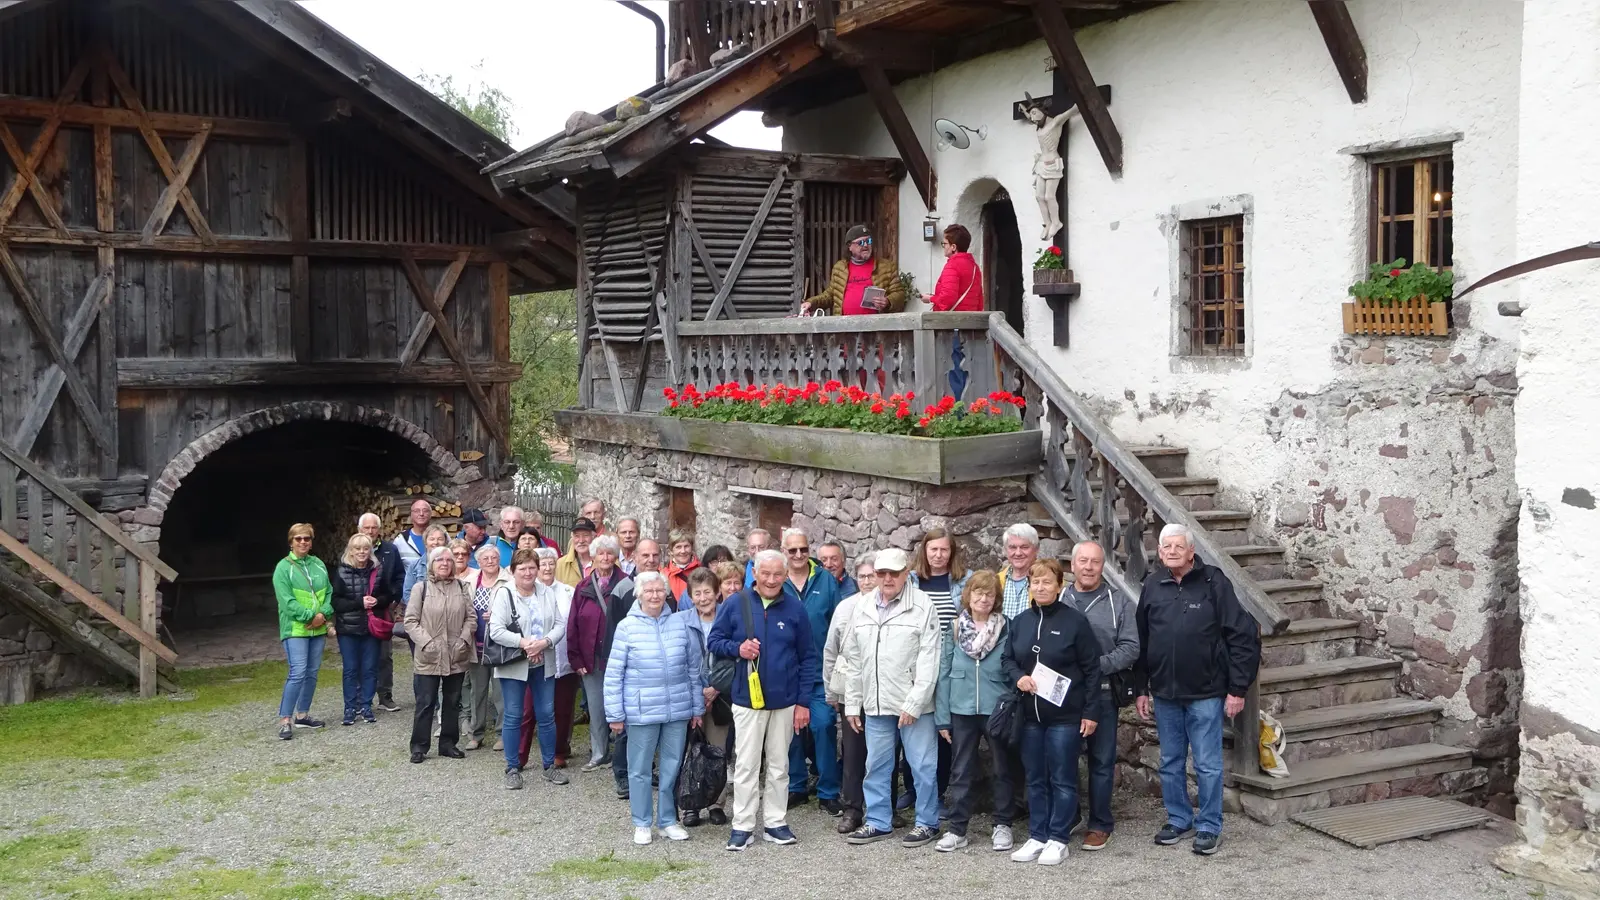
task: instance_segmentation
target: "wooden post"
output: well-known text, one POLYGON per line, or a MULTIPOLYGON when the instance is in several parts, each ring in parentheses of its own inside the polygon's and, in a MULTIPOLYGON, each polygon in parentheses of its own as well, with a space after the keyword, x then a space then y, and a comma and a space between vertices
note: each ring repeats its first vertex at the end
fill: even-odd
POLYGON ((1255 774, 1260 769, 1259 740, 1259 719, 1260 705, 1259 680, 1252 682, 1245 696, 1245 705, 1240 714, 1234 718, 1233 727, 1234 742, 1233 751, 1233 769, 1235 774, 1255 774))
POLYGON ((927 208, 932 211, 936 204, 937 180, 936 175, 916 133, 881 67, 868 63, 856 69, 869 96, 875 106, 927 208))
POLYGON ((1122 139, 1092 76, 1063 9, 1055 3, 1044 0, 1033 0, 1032 7, 1035 19, 1056 62, 1057 67, 1072 88, 1073 98, 1078 104, 1085 126, 1099 151, 1109 172, 1120 175, 1122 168, 1122 139))
MULTIPOLYGON (((293 357, 297 362, 311 362, 313 350, 309 258, 303 254, 291 258, 290 293, 290 340, 293 357)), ((308 242, 312 235, 309 207, 309 149, 306 139, 297 135, 290 141, 288 224, 291 240, 297 243, 308 242)))
MULTIPOLYGON (((156 588, 157 584, 156 571, 148 564, 130 557, 127 563, 140 565, 140 627, 148 634, 155 635, 157 631, 159 608, 156 588)), ((157 657, 151 649, 141 645, 139 657, 139 691, 141 698, 150 698, 155 695, 157 687, 157 657)))
POLYGON ((1308 6, 1323 36, 1333 62, 1352 102, 1360 104, 1367 99, 1368 64, 1363 43, 1354 25, 1345 0, 1309 0, 1308 6))
POLYGON ((935 333, 928 325, 919 323, 913 333, 913 354, 912 367, 917 401, 912 407, 919 408, 923 405, 937 402, 946 392, 939 383, 942 368, 938 363, 936 348, 935 333))

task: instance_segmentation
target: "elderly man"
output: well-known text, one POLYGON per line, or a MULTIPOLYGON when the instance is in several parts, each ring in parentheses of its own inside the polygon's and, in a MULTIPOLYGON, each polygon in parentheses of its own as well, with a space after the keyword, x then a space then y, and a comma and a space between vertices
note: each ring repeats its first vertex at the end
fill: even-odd
POLYGON ((865 734, 867 747, 866 773, 863 784, 867 821, 846 839, 851 844, 869 844, 893 835, 890 784, 895 766, 895 738, 901 737, 917 795, 915 826, 901 840, 906 847, 923 846, 938 837, 937 734, 933 714, 942 640, 936 609, 927 594, 909 586, 909 561, 905 551, 891 548, 874 554, 878 588, 855 606, 836 666, 843 668, 846 716, 852 730, 865 734))
POLYGON ((745 569, 745 587, 750 588, 754 582, 754 562, 757 555, 763 551, 770 549, 772 537, 770 532, 763 528, 755 528, 748 533, 746 541, 747 562, 745 569))
MULTIPOLYGON (((842 669, 836 664, 846 637, 852 633, 851 624, 857 604, 878 586, 873 554, 868 553, 858 560, 853 581, 859 588, 859 592, 844 597, 836 607, 827 635, 823 658, 823 678, 829 703, 833 705, 836 717, 842 717, 845 689, 842 669)), ((837 832, 847 835, 863 825, 865 809, 863 790, 867 750, 865 736, 847 727, 842 730, 842 754, 840 800, 843 809, 837 832)))
POLYGON ((718 657, 740 660, 733 678, 732 697, 736 744, 732 778, 734 807, 727 850, 740 852, 753 844, 758 805, 764 808, 764 840, 783 845, 797 842, 786 821, 786 806, 782 800, 788 779, 788 750, 793 736, 810 725, 809 701, 820 677, 820 662, 805 606, 787 584, 784 554, 764 549, 754 558, 755 584, 724 601, 708 636, 709 650, 718 657), (765 755, 765 790, 757 782, 765 755))
POLYGON ((856 225, 846 232, 846 258, 836 261, 831 271, 827 287, 823 292, 806 300, 800 308, 803 315, 819 309, 831 315, 857 315, 903 311, 906 300, 906 290, 899 277, 899 268, 893 259, 880 255, 875 258, 873 237, 868 225, 856 225))
POLYGON ((571 529, 571 548, 567 554, 558 559, 555 576, 556 580, 575 588, 588 571, 591 563, 590 547, 597 530, 594 521, 580 516, 574 523, 571 529))
POLYGON ((432 518, 432 507, 430 501, 423 499, 417 499, 411 505, 409 515, 410 527, 396 535, 393 542, 400 555, 403 566, 408 568, 419 559, 424 557, 426 551, 424 537, 432 518))
POLYGON ((597 532, 603 534, 608 533, 605 522, 606 508, 604 501, 597 498, 591 498, 583 503, 580 509, 580 517, 588 519, 595 524, 597 532))
POLYGON ((1015 523, 1006 530, 1003 537, 1003 550, 1007 563, 999 572, 1002 588, 1001 611, 1009 621, 1029 607, 1029 574, 1034 563, 1037 559, 1040 540, 1036 528, 1026 523, 1015 523))
MULTIPOLYGON (((818 772, 817 795, 820 807, 831 816, 840 816, 840 763, 837 751, 836 721, 833 708, 827 703, 825 683, 819 681, 811 696, 802 700, 809 705, 811 716, 809 730, 810 741, 798 740, 791 743, 789 763, 789 788, 788 807, 793 808, 805 804, 809 798, 806 760, 809 754, 818 772)), ((800 598, 808 616, 817 654, 820 659, 824 653, 829 627, 840 598, 836 579, 810 556, 809 539, 802 529, 790 528, 783 532, 782 543, 786 559, 788 584, 800 598)))
POLYGON ((628 576, 637 574, 635 555, 640 539, 640 524, 638 520, 633 518, 624 518, 617 523, 615 535, 618 541, 621 552, 621 556, 618 564, 628 576))
MULTIPOLYGON (((1125 686, 1132 686, 1132 669, 1138 660, 1140 647, 1135 602, 1104 581, 1105 553, 1095 541, 1083 541, 1072 548, 1072 579, 1065 599, 1087 619, 1101 648, 1100 665, 1102 685, 1097 706, 1084 712, 1097 723, 1094 733, 1085 739, 1089 781, 1089 815, 1082 850, 1095 851, 1105 848, 1114 827, 1111 806, 1117 750, 1118 707, 1125 686)), ((1080 813, 1074 809, 1069 833, 1075 829, 1080 813)))
POLYGON ((517 548, 517 543, 523 531, 525 520, 525 515, 522 509, 516 506, 507 506, 500 509, 499 520, 500 533, 492 539, 492 544, 499 552, 501 567, 509 572, 512 558, 517 548))
POLYGON ((835 578, 838 596, 844 598, 853 595, 860 590, 854 578, 848 573, 844 548, 839 542, 830 540, 818 545, 817 556, 818 562, 835 578))
POLYGON ((662 568, 662 553, 659 543, 653 539, 646 538, 638 541, 635 546, 634 559, 636 572, 660 572, 662 568))
MULTIPOLYGON (((1167 821, 1153 839, 1159 845, 1175 845, 1194 830, 1193 853, 1213 855, 1221 842, 1223 782, 1222 732, 1224 716, 1232 718, 1244 709, 1244 698, 1256 676, 1261 656, 1258 625, 1240 605, 1231 584, 1220 570, 1196 560, 1190 532, 1182 525, 1168 524, 1160 532, 1158 550, 1161 563, 1144 581, 1135 619, 1141 648, 1139 670, 1146 688, 1135 703, 1140 716, 1148 721, 1154 712, 1160 746, 1160 776, 1167 821), (1192 750, 1200 810, 1191 806, 1187 786, 1186 761, 1192 750)), ((1254 734, 1254 722, 1247 723, 1247 733, 1254 734)))
MULTIPOLYGON (((384 540, 381 535, 382 521, 377 514, 369 512, 358 517, 358 531, 372 541, 372 557, 378 570, 377 587, 382 590, 373 592, 382 599, 392 601, 391 609, 398 610, 403 604, 403 588, 407 567, 401 560, 401 551, 395 544, 384 540)), ((377 699, 374 704, 376 709, 392 712, 400 710, 393 700, 393 665, 391 640, 379 641, 379 658, 376 687, 377 699)))
POLYGON ((462 530, 459 536, 468 546, 468 566, 473 569, 477 569, 476 551, 482 546, 486 544, 489 538, 488 531, 490 524, 489 519, 480 508, 467 508, 462 515, 462 530))

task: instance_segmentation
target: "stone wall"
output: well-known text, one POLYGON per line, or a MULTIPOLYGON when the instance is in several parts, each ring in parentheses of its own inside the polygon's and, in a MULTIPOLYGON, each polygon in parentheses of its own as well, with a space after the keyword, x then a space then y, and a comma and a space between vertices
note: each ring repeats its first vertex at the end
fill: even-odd
POLYGON ((102 683, 109 677, 103 670, 72 653, 60 651, 52 634, 12 608, 0 598, 0 705, 29 701, 42 692, 102 683))

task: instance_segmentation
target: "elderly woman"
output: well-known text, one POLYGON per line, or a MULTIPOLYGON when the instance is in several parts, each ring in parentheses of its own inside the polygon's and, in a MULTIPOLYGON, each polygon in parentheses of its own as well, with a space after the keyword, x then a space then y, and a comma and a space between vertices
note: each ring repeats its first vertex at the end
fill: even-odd
POLYGON ((731 560, 726 560, 707 565, 712 574, 716 576, 718 584, 719 601, 725 601, 744 588, 744 572, 741 566, 731 560))
POLYGON ((342 725, 352 726, 358 713, 367 724, 376 724, 372 705, 375 693, 381 641, 371 634, 368 624, 368 614, 384 615, 391 604, 390 589, 382 584, 379 566, 374 558, 372 540, 364 534, 356 534, 350 538, 332 579, 331 605, 334 612, 333 624, 343 665, 344 707, 342 725))
MULTIPOLYGON (((614 536, 599 536, 588 544, 593 565, 576 586, 572 603, 567 638, 569 663, 580 677, 590 718, 591 756, 583 771, 592 771, 612 761, 608 750, 608 731, 600 725, 606 721, 604 713, 604 672, 616 623, 627 614, 633 598, 633 584, 617 564, 621 551, 614 536)), ((626 796, 629 787, 619 775, 617 787, 619 796, 626 796)))
MULTIPOLYGON (((722 601, 717 576, 703 567, 688 574, 688 600, 677 613, 697 635, 702 653, 702 666, 707 675, 708 682, 703 691, 706 708, 703 725, 707 743, 731 751, 732 745, 729 739, 732 723, 731 701, 709 684, 709 677, 712 658, 708 648, 708 637, 718 609, 722 601)), ((731 789, 731 783, 707 810, 707 821, 716 826, 726 825, 728 820, 724 810, 724 802, 731 789)), ((701 825, 701 810, 681 810, 682 825, 693 827, 701 825)))
POLYGON ((450 541, 448 546, 454 561, 456 577, 466 585, 470 585, 472 581, 473 570, 477 567, 472 547, 465 539, 455 538, 450 541))
POLYGON ((1012 692, 1002 667, 1004 645, 1008 637, 1007 621, 997 608, 1000 587, 996 572, 985 570, 970 575, 961 598, 962 609, 943 643, 935 701, 935 721, 942 739, 951 749, 953 759, 949 784, 950 812, 947 830, 935 848, 946 853, 968 847, 967 830, 972 808, 972 790, 979 776, 978 738, 990 743, 991 791, 995 811, 992 850, 999 851, 1013 850, 1012 821, 1016 813, 1014 799, 1015 784, 1011 766, 1011 748, 994 745, 985 728, 998 699, 1012 692))
POLYGON ((687 618, 667 612, 668 585, 662 573, 648 572, 639 575, 637 586, 638 601, 618 628, 609 654, 604 681, 606 720, 615 735, 627 731, 627 771, 635 844, 650 844, 653 822, 673 841, 688 840, 689 834, 677 820, 675 799, 677 778, 684 751, 688 727, 699 727, 705 705, 702 645, 687 618), (659 752, 659 774, 655 810, 652 818, 652 774, 659 752))
POLYGON ((408 567, 403 582, 402 595, 399 601, 403 607, 407 604, 416 584, 427 579, 427 555, 433 549, 447 547, 450 539, 446 530, 440 525, 431 525, 424 531, 424 549, 422 555, 408 567))
POLYGON ((969 252, 972 238, 969 229, 959 224, 952 224, 944 229, 942 249, 946 262, 937 281, 934 294, 927 300, 934 311, 978 312, 984 310, 984 297, 981 273, 975 260, 969 252))
POLYGON ((456 563, 450 551, 442 547, 428 551, 427 579, 415 586, 407 606, 404 624, 414 645, 413 664, 416 707, 410 746, 412 763, 421 763, 426 758, 436 710, 440 714, 439 756, 460 759, 466 754, 457 747, 462 684, 467 668, 478 659, 475 647, 476 623, 471 599, 456 572, 456 563), (441 687, 443 709, 439 709, 441 687))
MULTIPOLYGON (((577 693, 581 678, 572 667, 568 654, 568 643, 564 632, 553 648, 555 663, 555 687, 554 696, 556 735, 555 768, 564 770, 572 753, 570 743, 577 693)), ((557 607, 561 620, 566 621, 570 615, 574 592, 571 587, 554 579, 559 552, 551 547, 539 547, 535 552, 539 564, 537 581, 540 589, 555 594, 557 607)), ((525 765, 530 749, 533 731, 525 721, 520 749, 521 758, 525 765)))
POLYGON ((309 524, 296 523, 288 530, 289 554, 276 565, 272 580, 279 615, 280 635, 288 661, 288 674, 279 707, 279 739, 292 740, 294 728, 321 729, 326 724, 309 716, 310 707, 316 688, 328 623, 333 614, 329 578, 323 561, 311 555, 315 529, 309 524))
POLYGON ((466 716, 463 732, 467 739, 464 750, 471 751, 481 747, 485 735, 502 714, 503 700, 490 668, 482 663, 481 657, 489 626, 491 595, 496 587, 511 583, 511 574, 500 566, 500 553, 496 545, 486 544, 477 549, 476 556, 479 567, 466 573, 467 586, 471 593, 476 623, 475 647, 480 659, 467 669, 462 699, 466 716))
POLYGON ((521 649, 523 657, 494 668, 505 702, 501 738, 506 761, 505 784, 508 790, 521 790, 523 783, 518 743, 530 696, 538 727, 544 779, 552 784, 567 785, 568 777, 554 766, 556 739, 554 715, 555 645, 565 637, 566 621, 559 611, 556 594, 538 584, 539 559, 533 550, 517 550, 511 563, 514 575, 512 584, 495 587, 489 632, 490 640, 503 647, 521 649))
POLYGON ((669 585, 670 596, 678 600, 677 609, 687 609, 688 574, 701 566, 701 562, 696 558, 693 532, 685 529, 675 529, 670 532, 668 546, 669 560, 664 569, 669 585))
POLYGON ((1021 756, 1028 780, 1029 840, 1011 855, 1014 861, 1057 866, 1066 860, 1072 819, 1078 813, 1078 763, 1083 739, 1094 734, 1101 682, 1100 645, 1087 619, 1069 603, 1060 601, 1064 582, 1061 566, 1054 560, 1041 560, 1031 566, 1029 587, 1032 606, 1012 619, 1001 659, 1006 680, 1023 693, 1019 708, 1022 718, 1021 756), (1047 698, 1039 693, 1055 685, 1054 674, 1071 680, 1065 695, 1047 698), (1052 680, 1041 684, 1041 666, 1052 671, 1052 680))

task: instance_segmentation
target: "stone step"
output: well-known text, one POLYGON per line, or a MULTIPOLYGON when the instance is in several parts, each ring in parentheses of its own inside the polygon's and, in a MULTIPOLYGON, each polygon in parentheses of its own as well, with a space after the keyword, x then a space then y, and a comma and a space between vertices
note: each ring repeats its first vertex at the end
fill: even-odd
POLYGON ((1319 580, 1281 579, 1258 579, 1257 584, 1265 593, 1282 607, 1294 619, 1325 617, 1329 612, 1323 592, 1323 585, 1319 580))
POLYGON ((1287 667, 1305 663, 1327 661, 1356 656, 1360 623, 1352 620, 1325 618, 1303 618, 1292 621, 1286 631, 1278 635, 1262 634, 1262 667, 1287 667))
MULTIPOLYGON (((1188 452, 1187 448, 1148 445, 1128 447, 1137 456, 1151 473, 1159 478, 1182 477, 1186 476, 1186 460, 1188 452)), ((1068 449, 1065 456, 1069 461, 1075 458, 1075 453, 1068 449)))
MULTIPOLYGON (((1219 487, 1219 481, 1214 478, 1198 478, 1185 476, 1159 477, 1158 481, 1190 511, 1209 510, 1216 508, 1215 495, 1219 487)), ((1102 486, 1099 480, 1090 480, 1090 487, 1092 491, 1098 492, 1102 486)))
POLYGON ((1262 668, 1259 675, 1262 708, 1273 715, 1360 702, 1391 699, 1396 695, 1395 682, 1401 670, 1400 661, 1367 657, 1348 657, 1339 659, 1285 666, 1262 668))
POLYGON ((1426 743, 1340 755, 1323 759, 1309 760, 1291 768, 1288 777, 1275 778, 1263 772, 1233 773, 1232 778, 1242 791, 1271 799, 1309 795, 1353 786, 1433 775, 1472 768, 1471 750, 1430 743, 1426 743))
POLYGON ((1427 743, 1432 739, 1433 726, 1442 712, 1440 704, 1406 697, 1342 705, 1286 714, 1280 718, 1286 738, 1285 758, 1293 771, 1294 763, 1344 754, 1427 743))

